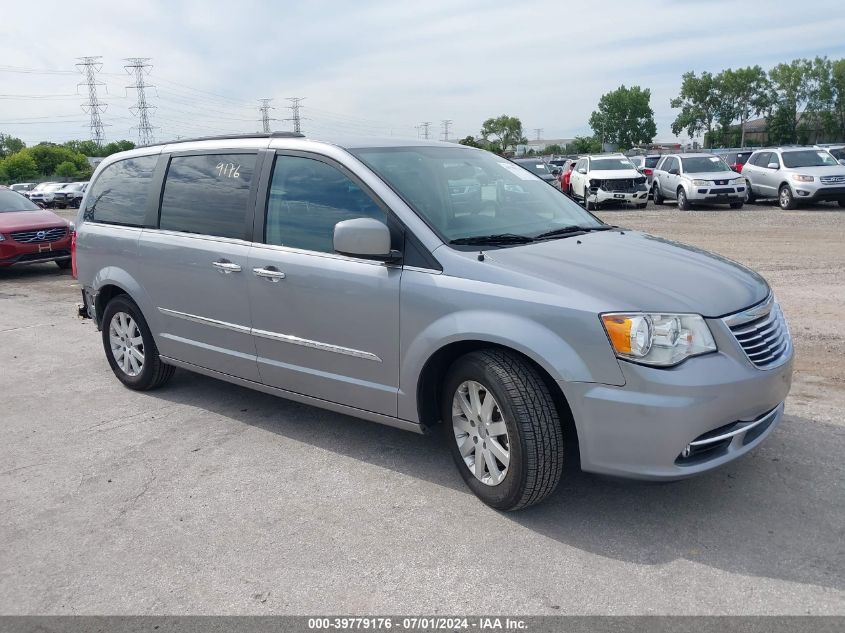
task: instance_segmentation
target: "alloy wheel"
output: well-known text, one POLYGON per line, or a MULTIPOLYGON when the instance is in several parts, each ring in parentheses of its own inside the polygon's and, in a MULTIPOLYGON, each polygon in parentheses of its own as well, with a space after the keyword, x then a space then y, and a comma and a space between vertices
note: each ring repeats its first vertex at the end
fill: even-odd
POLYGON ((117 364, 126 375, 136 377, 143 369, 145 359, 143 338, 137 324, 131 316, 125 312, 116 312, 111 319, 109 326, 109 342, 113 356, 117 364))
POLYGON ((477 479, 486 485, 495 486, 502 482, 507 473, 510 459, 510 445, 508 431, 501 409, 491 391, 479 382, 468 380, 459 385, 453 397, 452 408, 453 433, 461 456, 465 464, 477 479))

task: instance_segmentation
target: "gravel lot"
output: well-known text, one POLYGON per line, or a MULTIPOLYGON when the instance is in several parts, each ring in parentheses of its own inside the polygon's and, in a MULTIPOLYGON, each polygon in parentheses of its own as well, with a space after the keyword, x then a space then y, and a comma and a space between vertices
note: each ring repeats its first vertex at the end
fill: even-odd
POLYGON ((790 213, 767 207, 687 212, 650 206, 646 211, 602 211, 606 221, 704 247, 754 267, 770 281, 789 319, 797 352, 796 375, 784 422, 759 450, 715 473, 675 484, 642 484, 571 473, 547 503, 517 514, 500 514, 482 505, 467 491, 439 439, 419 436, 275 398, 181 371, 163 391, 137 394, 122 387, 109 370, 94 325, 71 316, 79 293, 72 278, 52 264, 0 271, 0 418, 4 435, 0 457, 0 614, 91 614, 474 613, 567 614, 845 614, 845 327, 845 213, 830 205, 790 213))

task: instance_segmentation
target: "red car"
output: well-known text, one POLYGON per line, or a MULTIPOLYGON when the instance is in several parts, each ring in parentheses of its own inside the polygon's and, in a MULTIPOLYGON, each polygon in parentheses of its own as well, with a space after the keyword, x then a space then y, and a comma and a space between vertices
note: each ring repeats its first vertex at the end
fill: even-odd
POLYGON ((73 230, 73 225, 49 210, 43 209, 20 194, 10 190, 0 189, 0 268, 21 264, 55 261, 60 268, 67 269, 71 267, 71 242, 73 230))

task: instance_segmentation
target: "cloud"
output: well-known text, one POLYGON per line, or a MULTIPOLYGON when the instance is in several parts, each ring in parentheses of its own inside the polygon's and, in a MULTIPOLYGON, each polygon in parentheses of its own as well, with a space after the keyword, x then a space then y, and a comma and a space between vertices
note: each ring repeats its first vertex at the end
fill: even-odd
POLYGON ((587 119, 602 94, 624 84, 651 88, 660 139, 672 138, 669 127, 674 115, 667 102, 676 94, 682 72, 720 69, 759 63, 765 67, 800 56, 845 56, 845 20, 839 0, 812 0, 796 13, 794 3, 777 0, 753 7, 736 0, 566 3, 558 0, 513 2, 430 0, 426 2, 243 2, 149 0, 145 2, 33 2, 6 7, 0 30, 2 95, 43 95, 42 99, 0 98, 0 129, 32 142, 87 137, 86 117, 80 108, 74 62, 81 55, 103 55, 102 78, 109 90, 99 96, 110 105, 103 116, 108 139, 131 137, 133 93, 121 59, 132 56, 152 57, 148 100, 158 108, 151 114, 159 139, 259 129, 258 98, 274 97, 274 128, 288 128, 285 96, 304 96, 305 131, 314 134, 415 135, 418 122, 453 119, 453 136, 477 133, 484 118, 504 113, 520 116, 526 128, 542 127, 547 138, 588 133, 587 119), (35 31, 49 22, 56 35, 45 37, 35 31), (3 71, 11 67, 38 72, 3 71), (59 35, 65 25, 72 35, 59 35))

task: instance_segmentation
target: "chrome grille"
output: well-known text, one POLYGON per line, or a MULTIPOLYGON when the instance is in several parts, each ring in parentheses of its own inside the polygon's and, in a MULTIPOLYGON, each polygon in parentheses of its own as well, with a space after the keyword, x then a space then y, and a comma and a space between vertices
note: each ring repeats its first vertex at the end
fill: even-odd
POLYGON ((19 243, 37 243, 54 242, 63 239, 67 233, 67 226, 62 227, 56 227, 41 229, 15 232, 11 233, 12 238, 19 243))
POLYGON ((845 176, 833 175, 835 176, 824 176, 820 177, 821 183, 826 184, 845 184, 845 176))
POLYGON ((771 294, 764 302, 744 311, 724 318, 724 321, 751 362, 758 368, 769 369, 779 366, 788 360, 792 351, 791 337, 784 317, 779 305, 775 301, 771 294))

